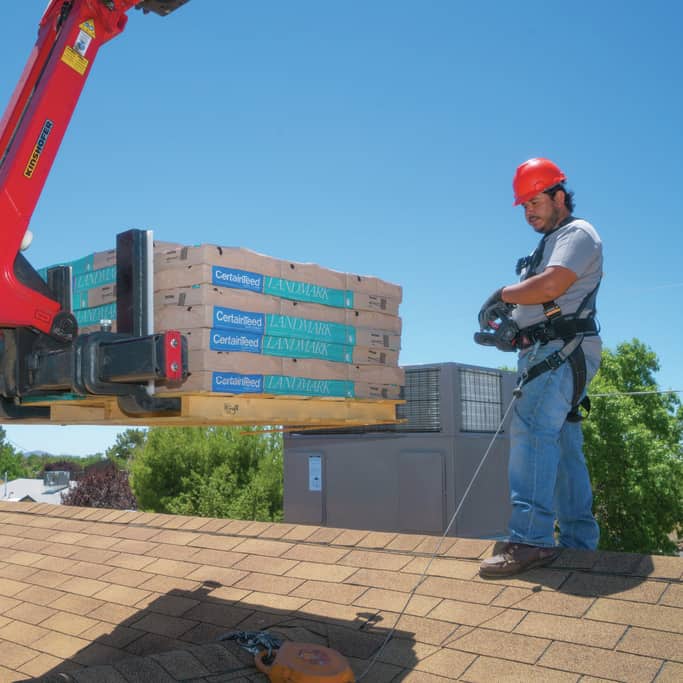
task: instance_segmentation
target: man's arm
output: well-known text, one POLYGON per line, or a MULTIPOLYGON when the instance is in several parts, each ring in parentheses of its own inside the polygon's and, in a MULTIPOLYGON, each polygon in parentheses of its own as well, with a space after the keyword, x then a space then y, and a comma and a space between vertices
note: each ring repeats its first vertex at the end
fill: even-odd
POLYGON ((570 269, 560 266, 552 266, 547 268, 542 272, 521 282, 504 287, 501 294, 502 300, 507 303, 527 305, 532 304, 540 304, 554 300, 567 291, 577 279, 576 273, 570 269))

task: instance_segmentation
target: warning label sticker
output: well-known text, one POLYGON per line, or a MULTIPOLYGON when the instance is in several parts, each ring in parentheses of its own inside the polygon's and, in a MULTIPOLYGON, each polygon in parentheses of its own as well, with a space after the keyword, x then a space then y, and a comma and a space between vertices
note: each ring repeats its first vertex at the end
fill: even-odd
POLYGON ((92 38, 96 38, 94 20, 87 20, 80 25, 79 28, 86 33, 92 38))
POLYGON ((72 47, 66 47, 62 55, 61 60, 81 75, 83 76, 90 62, 72 47))

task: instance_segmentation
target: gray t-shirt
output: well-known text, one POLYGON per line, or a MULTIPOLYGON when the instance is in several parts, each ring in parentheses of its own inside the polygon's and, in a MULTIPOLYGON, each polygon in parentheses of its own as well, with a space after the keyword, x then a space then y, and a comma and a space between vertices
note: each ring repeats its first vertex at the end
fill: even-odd
MULTIPOLYGON (((533 269, 535 274, 543 272, 547 267, 560 266, 570 269, 577 275, 577 279, 566 292, 555 300, 564 315, 576 313, 582 302, 597 286, 601 279, 603 263, 602 242, 595 228, 583 219, 571 218, 569 222, 553 232, 543 240, 542 255, 533 269)), ((521 329, 547 320, 541 303, 531 305, 517 305, 512 313, 512 317, 521 329)), ((585 337, 583 347, 586 354, 600 356, 601 344, 599 336, 585 337)), ((583 317, 591 311, 590 303, 579 316, 583 317)), ((522 271, 521 280, 529 276, 528 271, 522 271)))

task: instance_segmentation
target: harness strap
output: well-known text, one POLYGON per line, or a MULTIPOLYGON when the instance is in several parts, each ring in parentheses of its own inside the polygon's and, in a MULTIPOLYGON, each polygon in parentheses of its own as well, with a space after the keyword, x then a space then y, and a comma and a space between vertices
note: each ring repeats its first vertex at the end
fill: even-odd
POLYGON ((553 300, 542 304, 547 321, 552 324, 554 321, 562 316, 561 307, 553 300))
POLYGON ((581 344, 583 340, 583 335, 577 335, 561 348, 527 370, 524 374, 521 387, 546 372, 559 368, 564 362, 569 361, 572 370, 573 386, 573 392, 570 412, 568 413, 567 420, 573 422, 580 421, 583 417, 578 410, 580 406, 584 408, 588 414, 590 410, 590 401, 587 396, 582 399, 586 384, 587 375, 585 357, 581 344))

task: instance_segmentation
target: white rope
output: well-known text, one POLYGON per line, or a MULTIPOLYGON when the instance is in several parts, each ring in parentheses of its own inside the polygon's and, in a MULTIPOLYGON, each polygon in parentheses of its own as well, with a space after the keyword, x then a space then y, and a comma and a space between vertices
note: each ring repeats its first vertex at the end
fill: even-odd
POLYGON ((508 406, 503 417, 471 479, 456 508, 446 529, 439 539, 438 543, 421 575, 411 591, 405 603, 394 624, 391 628, 378 650, 373 656, 365 669, 356 680, 359 681, 363 679, 371 669, 381 654, 392 637, 397 627, 416 591, 425 579, 428 571, 438 553, 445 538, 448 534, 469 494, 470 491, 485 462, 494 443, 504 424, 518 394, 513 394, 513 397, 508 406))

